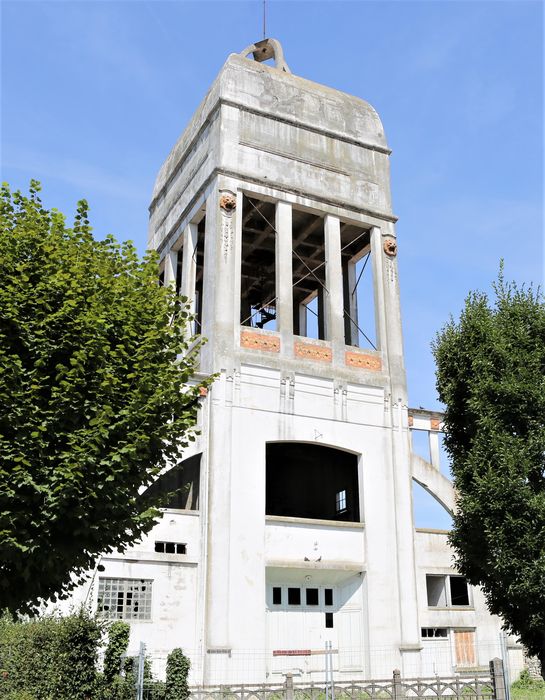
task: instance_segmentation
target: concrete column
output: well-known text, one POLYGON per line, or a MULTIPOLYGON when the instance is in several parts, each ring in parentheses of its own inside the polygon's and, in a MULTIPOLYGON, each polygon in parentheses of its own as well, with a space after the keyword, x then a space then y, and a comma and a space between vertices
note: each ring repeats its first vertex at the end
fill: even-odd
POLYGON ((430 459, 431 463, 435 469, 440 470, 440 452, 439 437, 439 433, 435 431, 429 431, 428 434, 429 443, 430 459))
POLYGON ((276 233, 276 292, 277 328, 281 336, 281 346, 283 354, 290 354, 293 343, 293 318, 292 239, 292 206, 287 202, 279 201, 276 206, 276 219, 275 223, 276 233))
POLYGON ((166 286, 170 285, 175 286, 176 284, 178 254, 177 250, 170 249, 167 253, 165 257, 164 264, 164 285, 166 286))
POLYGON ((374 269, 378 279, 375 281, 376 297, 377 337, 383 356, 387 361, 390 378, 390 412, 392 463, 395 500, 395 518, 397 569, 401 642, 400 647, 401 652, 412 653, 421 646, 418 613, 412 503, 412 481, 410 463, 410 437, 407 424, 407 390, 404 366, 397 266, 397 255, 388 255, 384 249, 385 234, 389 239, 394 237, 394 226, 385 222, 380 237, 374 229, 372 235, 374 269))
POLYGON ((344 328, 343 295, 343 288, 340 235, 340 222, 337 216, 326 215, 324 225, 326 272, 326 288, 330 294, 326 294, 326 339, 331 341, 335 363, 344 365, 344 351, 345 347, 344 328))
MULTIPOLYGON (((373 268, 374 301, 375 313, 375 322, 377 347, 380 351, 386 349, 386 321, 384 297, 384 288, 381 233, 380 228, 376 227, 372 227, 371 232, 371 260, 373 268)), ((388 360, 383 355, 383 361, 388 360)))

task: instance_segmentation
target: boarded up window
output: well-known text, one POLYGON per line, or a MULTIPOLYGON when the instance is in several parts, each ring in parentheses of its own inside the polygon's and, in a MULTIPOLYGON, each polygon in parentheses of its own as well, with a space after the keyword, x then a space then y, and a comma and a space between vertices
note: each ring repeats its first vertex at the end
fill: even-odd
POLYGON ((475 656, 475 630, 455 630, 454 633, 455 649, 456 665, 459 667, 473 667, 476 665, 475 656))

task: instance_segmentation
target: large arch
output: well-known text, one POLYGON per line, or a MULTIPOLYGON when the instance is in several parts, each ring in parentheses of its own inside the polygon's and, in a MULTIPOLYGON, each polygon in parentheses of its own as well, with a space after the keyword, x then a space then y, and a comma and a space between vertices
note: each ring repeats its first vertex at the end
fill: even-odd
POLYGON ((356 522, 360 521, 358 470, 358 456, 352 452, 313 443, 293 442, 271 442, 266 444, 266 514, 280 516, 356 522))
POLYGON ((421 485, 431 495, 452 515, 456 507, 455 491, 451 481, 429 463, 416 454, 411 453, 411 469, 413 479, 421 485))

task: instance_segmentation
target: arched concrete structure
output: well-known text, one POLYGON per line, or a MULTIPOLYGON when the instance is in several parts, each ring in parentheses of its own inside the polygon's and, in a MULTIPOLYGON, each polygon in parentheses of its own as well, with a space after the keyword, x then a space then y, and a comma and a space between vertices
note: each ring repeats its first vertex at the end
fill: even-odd
POLYGON ((453 486, 449 479, 436 469, 432 465, 416 454, 411 453, 411 470, 413 479, 416 481, 427 491, 452 515, 455 509, 455 491, 453 486))

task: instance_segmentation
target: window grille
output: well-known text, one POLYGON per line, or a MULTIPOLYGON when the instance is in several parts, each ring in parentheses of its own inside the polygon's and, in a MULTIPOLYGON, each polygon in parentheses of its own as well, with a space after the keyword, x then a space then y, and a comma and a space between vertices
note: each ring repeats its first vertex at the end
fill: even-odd
POLYGON ((151 602, 152 580, 132 579, 100 578, 98 590, 98 612, 100 616, 106 619, 151 620, 151 602))

